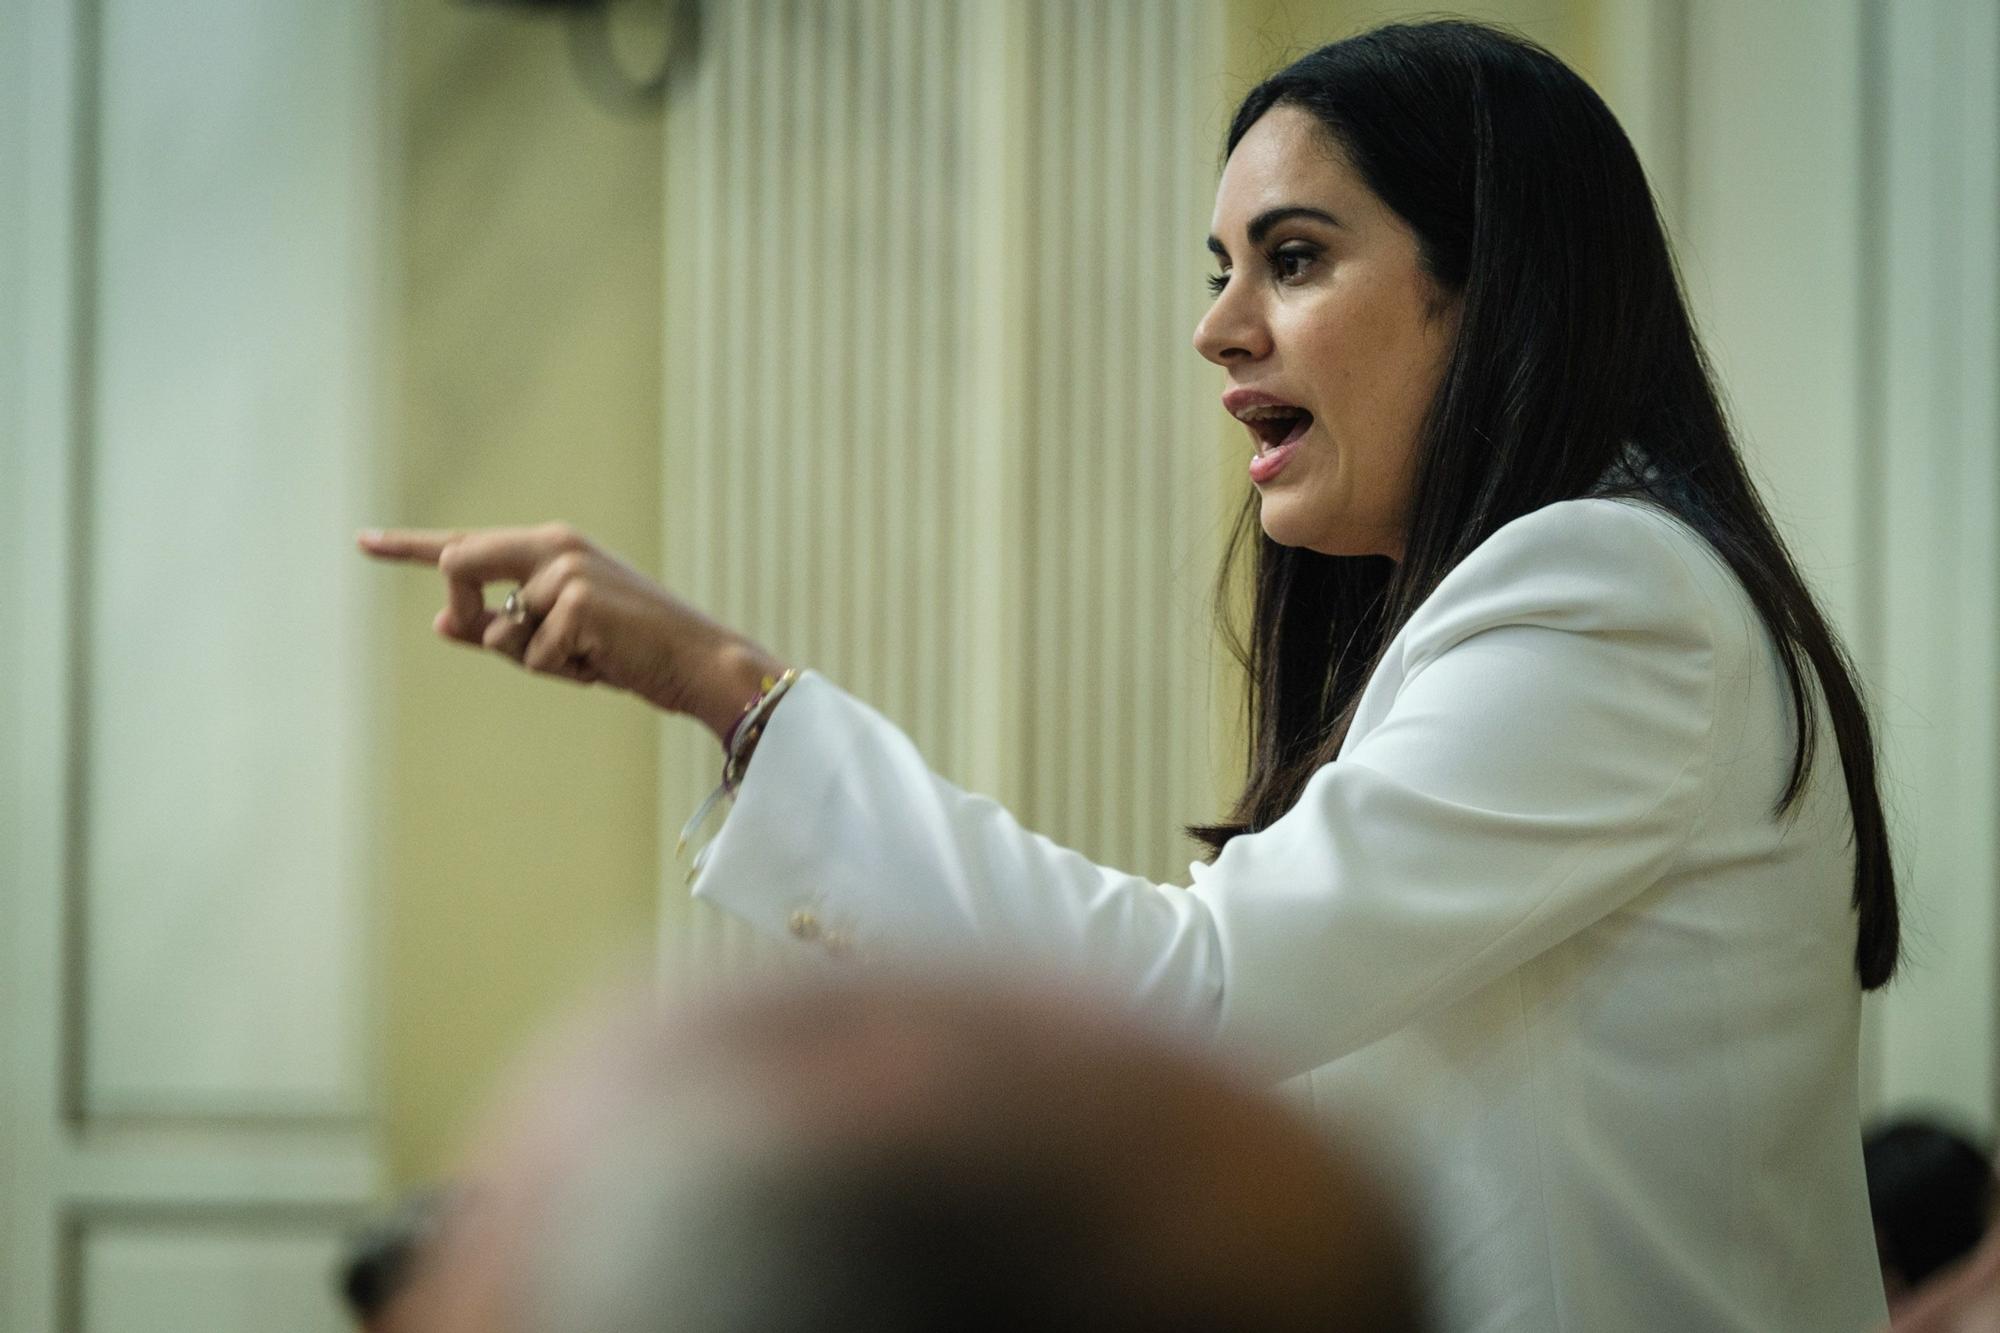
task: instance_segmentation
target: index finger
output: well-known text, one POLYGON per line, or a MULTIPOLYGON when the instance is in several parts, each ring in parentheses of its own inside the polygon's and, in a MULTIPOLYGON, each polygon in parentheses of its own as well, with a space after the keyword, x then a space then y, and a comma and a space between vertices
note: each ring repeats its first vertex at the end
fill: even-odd
POLYGON ((577 543, 572 533, 561 525, 552 524, 530 528, 494 528, 451 534, 441 553, 439 568, 450 578, 482 583, 509 580, 526 583, 542 565, 577 543))
POLYGON ((366 530, 357 534, 356 543, 363 552, 380 559, 436 564, 446 546, 460 534, 454 531, 421 529, 396 529, 392 530, 366 530))

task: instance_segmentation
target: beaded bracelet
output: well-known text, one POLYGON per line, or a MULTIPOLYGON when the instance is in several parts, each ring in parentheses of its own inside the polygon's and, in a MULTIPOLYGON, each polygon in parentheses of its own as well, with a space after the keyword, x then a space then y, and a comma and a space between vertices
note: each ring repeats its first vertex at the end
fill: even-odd
POLYGON ((690 838, 701 828, 716 805, 725 795, 733 796, 740 786, 750 759, 775 707, 799 676, 798 668, 789 668, 777 678, 763 677, 759 694, 748 703, 724 740, 724 763, 721 781, 702 802, 680 832, 676 847, 676 856, 683 852, 690 838))
POLYGON ((743 715, 732 729, 726 745, 722 784, 732 795, 740 784, 749 761, 775 707, 799 676, 798 668, 788 668, 775 681, 768 677, 764 678, 760 695, 745 708, 743 715))

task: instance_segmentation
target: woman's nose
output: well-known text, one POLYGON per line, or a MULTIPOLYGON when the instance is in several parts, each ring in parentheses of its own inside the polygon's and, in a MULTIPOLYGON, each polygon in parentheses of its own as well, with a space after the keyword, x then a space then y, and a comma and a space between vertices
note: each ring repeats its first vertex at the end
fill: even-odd
POLYGON ((1208 360, 1222 366, 1260 359, 1270 352, 1269 332, 1252 299, 1238 294, 1233 280, 1215 300, 1194 330, 1193 343, 1197 351, 1208 360))

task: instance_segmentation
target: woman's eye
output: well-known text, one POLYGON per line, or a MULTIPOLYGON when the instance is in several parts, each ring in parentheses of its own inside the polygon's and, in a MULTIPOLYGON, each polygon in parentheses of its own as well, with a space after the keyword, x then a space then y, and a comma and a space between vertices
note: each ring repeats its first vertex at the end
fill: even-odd
POLYGON ((1317 257, 1317 252, 1307 247, 1294 247, 1278 251, 1272 257, 1271 262, 1273 270, 1281 281, 1293 281, 1303 276, 1310 265, 1317 257))
POLYGON ((1229 274, 1225 273, 1210 275, 1206 280, 1206 285, 1211 296, 1219 296, 1226 286, 1229 280, 1229 274))

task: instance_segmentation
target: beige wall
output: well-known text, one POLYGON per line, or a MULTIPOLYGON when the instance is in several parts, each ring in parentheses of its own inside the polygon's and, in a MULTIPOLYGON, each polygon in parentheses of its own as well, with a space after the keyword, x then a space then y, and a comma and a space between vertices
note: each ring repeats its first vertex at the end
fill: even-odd
POLYGON ((1598 57, 1600 0, 1469 0, 1444 6, 1362 0, 1230 0, 1230 74, 1232 85, 1246 90, 1255 79, 1315 46, 1388 21, 1429 19, 1445 12, 1511 26, 1549 47, 1595 83, 1602 62, 1598 57))
MULTIPOLYGON (((620 117, 590 102, 568 66, 561 27, 512 11, 431 0, 393 6, 391 159, 395 166, 386 523, 454 526, 567 518, 646 566, 658 547, 661 147, 658 116, 620 117)), ((541 681, 433 638, 427 628, 439 600, 435 577, 388 569, 395 624, 384 629, 387 721, 381 904, 386 1117, 390 1171, 399 1183, 427 1177, 446 1167, 457 1131, 500 1065, 536 1022, 621 961, 641 964, 651 951, 656 858, 655 723, 636 702, 541 681)))

